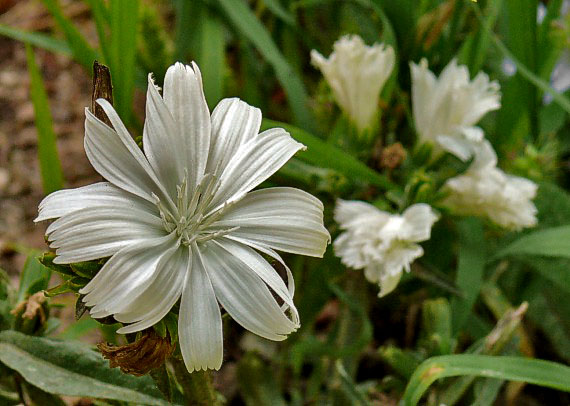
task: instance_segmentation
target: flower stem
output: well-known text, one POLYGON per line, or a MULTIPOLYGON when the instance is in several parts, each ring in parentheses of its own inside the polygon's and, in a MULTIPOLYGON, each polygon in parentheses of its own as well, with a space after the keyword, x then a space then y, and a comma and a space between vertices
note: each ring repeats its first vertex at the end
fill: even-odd
POLYGON ((174 369, 175 375, 177 380, 184 390, 184 395, 187 405, 204 406, 219 406, 220 404, 217 394, 213 386, 212 379, 209 371, 197 371, 190 373, 187 370, 182 360, 174 357, 171 359, 174 369))

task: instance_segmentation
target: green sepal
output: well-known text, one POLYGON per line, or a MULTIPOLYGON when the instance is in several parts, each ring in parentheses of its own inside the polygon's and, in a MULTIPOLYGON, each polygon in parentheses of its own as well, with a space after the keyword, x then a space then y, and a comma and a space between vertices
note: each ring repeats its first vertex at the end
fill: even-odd
POLYGON ((167 328, 163 320, 162 320, 152 326, 154 327, 153 328, 158 335, 162 338, 166 338, 167 330, 167 328))
POLYGON ((76 276, 68 281, 67 283, 69 284, 70 289, 76 292, 77 292, 86 285, 90 282, 90 279, 81 277, 80 276, 76 276))
POLYGON ((104 262, 100 260, 95 261, 79 262, 70 265, 72 270, 78 275, 89 279, 93 278, 99 271, 103 267, 104 262))
POLYGON ((170 336, 171 342, 174 345, 178 340, 178 319, 177 315, 171 312, 169 312, 162 320, 164 323, 167 329, 170 336))
POLYGON ((60 294, 66 293, 74 291, 70 286, 68 282, 66 282, 49 289, 44 291, 45 296, 50 297, 56 296, 60 294))
POLYGON ((75 306, 75 320, 79 320, 87 310, 88 310, 86 305, 82 299, 86 296, 83 294, 79 294, 76 301, 75 306))
POLYGON ((52 270, 61 274, 71 276, 76 276, 72 269, 69 265, 56 264, 53 262, 56 257, 56 254, 52 252, 46 252, 39 258, 39 262, 46 267, 52 270))

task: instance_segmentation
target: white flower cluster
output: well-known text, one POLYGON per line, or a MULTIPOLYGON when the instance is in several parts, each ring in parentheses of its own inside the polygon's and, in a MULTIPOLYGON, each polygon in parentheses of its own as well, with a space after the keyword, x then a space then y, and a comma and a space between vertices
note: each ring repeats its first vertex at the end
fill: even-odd
POLYGON ((420 143, 430 142, 434 145, 436 154, 444 150, 453 153, 462 159, 467 160, 471 155, 470 150, 472 142, 479 142, 484 138, 483 131, 474 125, 488 112, 500 108, 500 99, 499 86, 497 82, 491 82, 486 74, 481 72, 471 82, 467 67, 458 65, 454 59, 446 66, 438 78, 428 69, 428 62, 424 59, 418 64, 411 63, 413 116, 420 143))
MULTIPOLYGON (((447 151, 464 161, 474 159, 465 173, 449 180, 445 186, 450 193, 444 202, 459 214, 487 217, 502 227, 515 230, 536 225, 536 208, 532 202, 538 186, 526 179, 508 175, 497 167, 497 157, 483 130, 475 125, 485 114, 500 107, 499 85, 482 72, 471 81, 468 69, 452 60, 438 78, 429 69, 425 59, 418 64, 411 63, 413 116, 420 143, 432 143, 435 156, 447 151)), ((345 265, 357 269, 363 269, 368 280, 380 284, 380 296, 384 296, 395 288, 404 269, 409 271, 411 262, 424 254, 418 243, 430 238, 431 227, 438 217, 428 204, 417 204, 410 207, 401 215, 384 212, 365 202, 338 200, 334 218, 344 231, 334 242, 335 251, 345 265)), ((363 110, 362 105, 375 106, 380 87, 369 92, 371 71, 381 76, 383 84, 393 66, 392 57, 382 57, 382 48, 367 48, 359 37, 342 37, 335 45, 335 51, 327 61, 314 50, 312 54, 313 63, 320 67, 333 90, 339 104, 362 127, 368 125, 361 112, 366 111, 366 117, 374 116, 370 109, 363 110)))
POLYGON ((444 201, 459 214, 487 217, 502 227, 515 230, 534 226, 536 222, 536 209, 531 200, 535 197, 537 186, 530 180, 505 174, 497 165, 497 157, 491 145, 480 128, 474 126, 486 113, 500 107, 498 83, 489 81, 487 74, 480 73, 470 83, 468 69, 464 66, 458 66, 455 59, 444 69, 438 79, 427 67, 427 62, 423 59, 418 66, 411 63, 414 119, 420 142, 432 141, 440 148, 453 154, 463 161, 473 158, 473 162, 465 173, 449 180, 446 184, 450 196, 444 201))
POLYGON ((430 239, 432 225, 439 218, 428 204, 415 204, 406 209, 402 215, 395 215, 378 209, 372 205, 361 201, 350 201, 338 200, 335 211, 335 220, 344 231, 334 242, 335 251, 345 265, 357 269, 364 269, 366 278, 371 282, 380 284, 380 297, 391 292, 399 282, 403 270, 409 271, 412 262, 423 255, 423 248, 416 243, 430 239))
POLYGON ((366 46, 363 40, 356 35, 342 37, 333 44, 334 51, 327 59, 314 49, 311 53, 312 64, 320 69, 332 90, 338 104, 361 132, 372 127, 378 110, 378 100, 381 90, 392 72, 395 62, 395 53, 391 47, 376 43, 372 46, 366 46))

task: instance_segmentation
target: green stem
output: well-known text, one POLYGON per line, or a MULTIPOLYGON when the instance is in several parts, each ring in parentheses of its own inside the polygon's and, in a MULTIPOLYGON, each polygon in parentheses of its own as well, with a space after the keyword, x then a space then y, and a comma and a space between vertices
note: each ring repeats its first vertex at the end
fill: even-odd
POLYGON ((187 405, 198 406, 219 406, 220 404, 218 400, 217 394, 213 386, 212 379, 209 371, 197 371, 190 373, 187 370, 182 360, 174 357, 171 360, 173 365, 176 378, 179 383, 183 388, 185 400, 187 405))

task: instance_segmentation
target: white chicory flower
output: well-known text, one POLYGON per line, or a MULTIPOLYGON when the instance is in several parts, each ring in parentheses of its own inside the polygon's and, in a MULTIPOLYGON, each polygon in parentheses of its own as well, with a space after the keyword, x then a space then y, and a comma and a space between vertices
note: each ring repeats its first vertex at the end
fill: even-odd
POLYGON ((335 211, 335 219, 344 232, 339 235, 334 243, 335 254, 340 257, 343 264, 354 269, 364 269, 365 276, 369 281, 380 285, 379 297, 384 296, 394 290, 398 283, 404 269, 409 272, 411 263, 423 255, 423 248, 416 243, 429 240, 432 227, 438 216, 429 205, 421 203, 412 205, 401 215, 397 215, 382 211, 370 204, 359 201, 350 201, 338 200, 335 211))
POLYGON ((536 226, 537 221, 536 216, 537 210, 532 201, 537 191, 537 184, 525 178, 505 174, 502 170, 497 167, 497 157, 489 141, 484 140, 473 150, 474 156, 474 161, 465 173, 448 180, 445 186, 448 190, 449 194, 444 203, 453 209, 457 214, 487 217, 500 226, 512 230, 519 230, 523 228, 536 226))
POLYGON ((66 264, 110 257, 97 275, 81 291, 93 318, 111 316, 125 324, 118 333, 131 333, 145 329, 160 321, 180 299, 178 332, 182 355, 188 371, 220 368, 223 356, 222 322, 219 304, 241 325, 255 334, 271 340, 282 340, 299 327, 298 313, 293 302, 294 284, 288 268, 288 287, 260 252, 284 263, 274 250, 319 257, 323 255, 330 237, 323 225, 323 205, 318 199, 299 189, 280 187, 251 191, 274 173, 299 150, 305 148, 282 129, 276 128, 260 133, 261 111, 235 98, 222 100, 210 115, 204 96, 200 71, 196 65, 187 66, 178 63, 167 69, 162 96, 149 75, 143 142, 144 152, 137 146, 111 105, 105 100, 98 100, 113 125, 111 129, 86 109, 84 148, 92 165, 108 181, 53 193, 40 202, 38 221, 58 218, 47 229, 50 246, 56 249, 55 263, 66 264))
POLYGON ((359 35, 348 35, 342 37, 333 44, 334 51, 327 59, 315 50, 311 50, 311 60, 313 65, 320 69, 327 82, 332 89, 337 102, 346 115, 353 121, 360 132, 372 127, 378 110, 378 98, 385 83, 390 76, 395 64, 395 54, 392 47, 381 44, 375 44, 371 46, 367 46, 359 35))
POLYGON ((490 80, 487 74, 481 72, 471 82, 467 66, 458 65, 455 59, 447 65, 438 78, 429 70, 427 61, 423 59, 419 64, 410 63, 412 80, 412 94, 413 114, 416 130, 419 135, 421 143, 430 142, 436 147, 436 152, 442 149, 454 153, 463 159, 468 159, 472 143, 483 141, 483 131, 475 125, 487 112, 498 109, 500 105, 499 83, 490 80))

